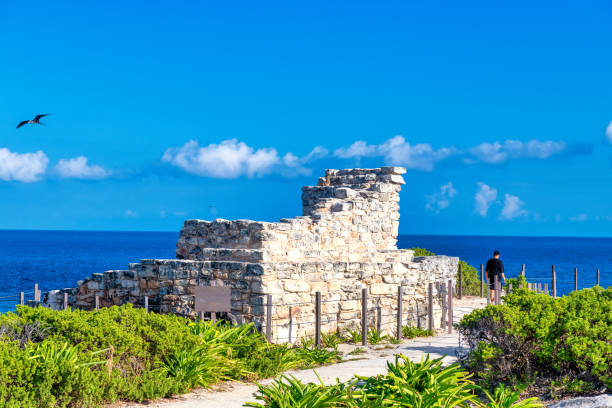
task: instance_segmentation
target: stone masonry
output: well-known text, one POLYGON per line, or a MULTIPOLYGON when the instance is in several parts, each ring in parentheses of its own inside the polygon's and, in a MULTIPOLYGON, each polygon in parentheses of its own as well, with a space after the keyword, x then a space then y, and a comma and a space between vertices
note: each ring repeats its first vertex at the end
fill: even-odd
POLYGON ((359 326, 361 316, 361 288, 367 288, 369 296, 369 324, 393 335, 396 319, 398 286, 402 286, 405 324, 426 326, 427 312, 427 285, 434 282, 434 327, 439 328, 445 323, 443 282, 455 279, 459 259, 445 256, 415 257, 412 250, 399 250, 396 245, 399 223, 399 194, 406 169, 399 167, 384 167, 373 169, 327 170, 316 186, 302 187, 303 215, 274 222, 217 219, 213 221, 186 220, 178 241, 175 260, 145 260, 129 266, 129 270, 100 272, 78 283, 78 287, 45 293, 43 303, 54 308, 61 308, 64 293, 68 293, 69 306, 86 309, 93 308, 95 295, 99 297, 101 307, 131 303, 141 305, 144 296, 148 296, 152 310, 194 317, 194 287, 214 284, 231 287, 231 313, 226 317, 238 323, 252 321, 260 328, 266 326, 265 304, 267 295, 272 295, 272 314, 273 340, 279 342, 292 341, 314 334, 314 308, 315 292, 322 292, 322 332, 343 331, 359 326))

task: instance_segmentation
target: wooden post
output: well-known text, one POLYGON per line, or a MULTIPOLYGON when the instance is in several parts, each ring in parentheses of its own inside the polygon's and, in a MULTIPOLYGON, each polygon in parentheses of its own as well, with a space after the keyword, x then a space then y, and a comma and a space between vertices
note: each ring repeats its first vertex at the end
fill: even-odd
POLYGON ((403 309, 402 311, 403 305, 403 293, 402 286, 398 286, 398 294, 397 315, 397 334, 396 336, 398 340, 402 339, 402 325, 403 309))
POLYGON ((376 310, 377 315, 376 318, 376 330, 379 332, 381 332, 382 322, 382 310, 380 306, 381 305, 377 305, 376 310))
POLYGON ((24 305, 25 303, 25 296, 24 292, 20 292, 20 305, 24 305))
POLYGON ((556 266, 552 265, 552 280, 551 284, 552 288, 552 294, 553 298, 556 298, 557 294, 556 287, 556 274, 555 267, 556 266))
POLYGON ((499 280, 499 276, 496 274, 494 278, 494 299, 495 305, 499 305, 500 303, 500 299, 499 280))
POLYGON ((434 328, 433 313, 433 282, 430 282, 428 286, 428 329, 432 332, 434 328))
POLYGON ((63 295, 63 310, 67 310, 68 308, 68 294, 66 291, 63 295))
POLYGON ((94 306, 96 311, 99 310, 100 306, 99 300, 99 296, 96 295, 95 297, 95 301, 94 306))
POLYGON ((268 342, 271 342, 272 338, 272 295, 267 295, 266 298, 266 338, 268 342))
POLYGON ((545 283, 544 286, 544 292, 547 296, 549 294, 548 285, 548 283, 545 283))
POLYGON ((362 288, 362 319, 361 323, 362 337, 362 344, 363 346, 367 345, 367 288, 362 288))
POLYGON ((40 292, 38 288, 38 283, 35 283, 34 290, 34 300, 39 302, 40 300, 40 292))
POLYGON ((486 278, 486 290, 487 304, 488 306, 491 302, 490 297, 490 283, 487 275, 486 278))
POLYGON ((541 283, 537 283, 537 293, 541 293, 542 291, 542 287, 541 283))
POLYGON ((600 286, 600 271, 598 268, 596 271, 596 285, 599 286, 600 286))
MULTIPOLYGON (((480 272, 481 280, 480 295, 481 299, 483 297, 485 282, 484 272, 484 268, 483 264, 480 264, 480 272)), ((488 298, 488 293, 487 296, 488 298)))
POLYGON ((146 313, 150 312, 149 311, 149 301, 148 296, 144 296, 144 308, 146 313))
POLYGON ((509 294, 512 293, 513 289, 512 283, 509 283, 508 286, 508 292, 509 294))
POLYGON ((522 264, 522 268, 520 273, 521 275, 521 276, 525 277, 525 264, 522 264))
POLYGON ((450 334, 452 333, 453 323, 453 289, 452 282, 449 278, 448 283, 448 333, 450 334))
POLYGON ((199 320, 203 322, 204 320, 204 312, 202 311, 200 311, 197 313, 199 320))
POLYGON ((458 278, 457 293, 458 299, 462 299, 462 265, 463 264, 459 263, 458 268, 458 278))
POLYGON ((292 310, 292 306, 289 306, 289 324, 288 337, 288 341, 291 345, 292 341, 292 331, 293 327, 292 310))
POLYGON ((577 291, 578 289, 578 268, 575 268, 574 271, 574 290, 577 291))
POLYGON ((321 348, 321 292, 317 291, 315 294, 315 344, 317 348, 321 348))
MULTIPOLYGON (((211 311, 210 316, 211 314, 211 320, 214 324, 216 321, 216 313, 215 311, 211 311)), ((213 287, 217 286, 216 285, 216 281, 215 280, 211 280, 210 282, 210 286, 213 287)))

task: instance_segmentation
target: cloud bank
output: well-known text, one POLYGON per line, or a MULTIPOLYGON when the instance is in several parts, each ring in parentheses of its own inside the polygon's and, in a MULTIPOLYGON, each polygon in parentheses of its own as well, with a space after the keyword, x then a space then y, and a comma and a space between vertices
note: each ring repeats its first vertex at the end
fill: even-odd
POLYGON ((386 163, 403 166, 409 169, 424 171, 433 171, 435 164, 455 154, 455 149, 443 147, 439 149, 434 149, 429 143, 422 143, 413 145, 406 141, 404 137, 398 135, 379 145, 369 145, 364 141, 358 141, 347 147, 338 148, 334 152, 334 156, 342 158, 383 157, 386 163))
POLYGON ((491 164, 500 164, 505 162, 510 159, 519 159, 523 158, 538 159, 547 159, 555 155, 562 153, 568 147, 565 141, 546 141, 532 140, 525 142, 514 140, 507 140, 502 143, 498 142, 490 143, 482 143, 474 147, 468 149, 468 156, 464 158, 464 162, 469 163, 479 162, 491 164))
POLYGON ((6 148, 0 148, 0 180, 9 181, 16 181, 28 183, 41 180, 46 170, 49 160, 44 152, 40 151, 33 153, 25 153, 21 154, 13 152, 6 148))
POLYGON ((54 168, 60 178, 92 179, 103 179, 111 176, 112 172, 99 165, 89 165, 87 157, 81 156, 69 159, 61 159, 54 168))
POLYGON ((301 158, 294 155, 290 152, 281 157, 275 148, 264 148, 256 149, 236 139, 230 139, 217 144, 211 144, 201 147, 197 141, 191 140, 182 146, 167 149, 162 157, 162 161, 175 166, 188 173, 204 177, 223 178, 230 179, 245 176, 251 178, 277 172, 285 176, 307 175, 312 172, 304 165, 328 154, 327 150, 319 146, 315 147, 309 154, 301 158))
POLYGON ((396 136, 380 144, 370 145, 363 141, 357 141, 347 147, 338 148, 334 152, 335 157, 346 159, 358 159, 366 157, 382 157, 387 165, 401 165, 411 169, 429 172, 433 170, 438 163, 453 157, 457 157, 465 164, 483 163, 488 164, 501 164, 513 159, 535 159, 544 160, 563 153, 576 155, 590 153, 590 149, 581 148, 576 150, 563 141, 542 141, 534 139, 526 142, 515 140, 505 140, 504 142, 482 143, 475 146, 462 149, 451 146, 435 148, 428 143, 411 144, 403 136, 396 136))

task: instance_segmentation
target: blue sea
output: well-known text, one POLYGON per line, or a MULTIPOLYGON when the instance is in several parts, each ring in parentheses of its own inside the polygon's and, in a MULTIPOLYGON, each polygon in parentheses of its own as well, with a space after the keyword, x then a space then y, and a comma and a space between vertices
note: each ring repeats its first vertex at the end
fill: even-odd
MULTIPOLYGON (((42 291, 75 286, 77 281, 92 274, 114 269, 126 269, 129 263, 148 258, 174 258, 178 232, 104 232, 82 231, 20 231, 0 230, 0 311, 12 310, 14 301, 2 297, 24 291, 32 291, 36 282, 42 291)), ((526 237, 458 236, 401 235, 398 241, 399 248, 424 247, 438 254, 457 256, 477 268, 489 258, 494 250, 499 250, 506 267, 506 277, 518 276, 522 264, 526 264, 526 275, 530 281, 550 283, 551 265, 556 264, 558 292, 562 294, 573 290, 575 266, 579 269, 578 288, 592 287, 595 283, 596 270, 600 269, 601 285, 605 287, 612 285, 612 238, 526 237)))

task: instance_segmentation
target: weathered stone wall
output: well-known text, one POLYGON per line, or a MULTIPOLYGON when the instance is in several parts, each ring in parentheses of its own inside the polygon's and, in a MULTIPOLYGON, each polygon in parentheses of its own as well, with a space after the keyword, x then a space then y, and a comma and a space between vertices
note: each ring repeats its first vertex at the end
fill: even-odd
POLYGON ((455 279, 458 259, 444 256, 414 258, 411 250, 398 250, 396 246, 399 221, 399 194, 405 170, 396 166, 377 169, 328 170, 317 186, 302 188, 303 216, 282 220, 276 223, 245 220, 186 220, 177 244, 177 260, 144 260, 123 271, 108 271, 79 282, 78 287, 49 292, 44 296, 44 303, 57 309, 62 306, 64 293, 69 293, 69 306, 92 309, 97 295, 102 307, 127 303, 142 304, 144 296, 148 296, 151 310, 194 317, 194 295, 196 286, 208 286, 213 279, 216 284, 231 287, 231 312, 227 317, 237 322, 253 321, 260 327, 266 327, 265 309, 266 295, 272 295, 272 315, 273 339, 277 341, 291 341, 314 334, 314 310, 315 292, 322 292, 322 328, 323 332, 347 329, 359 325, 361 317, 361 288, 369 288, 369 324, 393 334, 396 320, 398 286, 402 285, 405 323, 426 326, 427 306, 426 294, 428 283, 435 283, 434 304, 435 328, 444 323, 442 282, 455 279))

